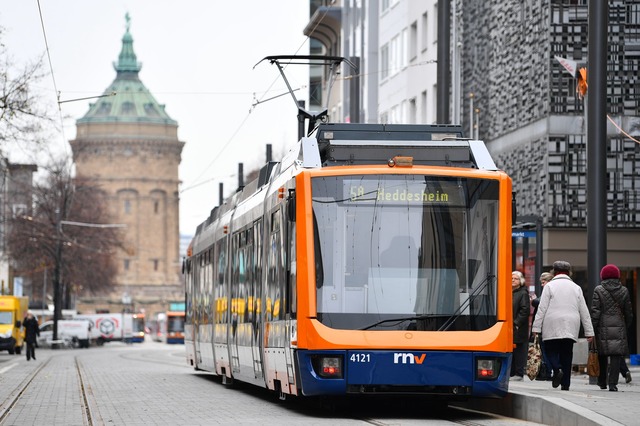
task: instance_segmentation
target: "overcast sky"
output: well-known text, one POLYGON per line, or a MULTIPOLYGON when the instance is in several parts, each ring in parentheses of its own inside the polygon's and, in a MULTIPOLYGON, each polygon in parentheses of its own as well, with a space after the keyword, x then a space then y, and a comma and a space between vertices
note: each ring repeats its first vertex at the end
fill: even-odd
MULTIPOLYGON (((130 14, 134 50, 141 65, 140 79, 178 124, 178 138, 186 143, 179 172, 181 181, 180 233, 191 235, 218 202, 218 184, 223 181, 225 198, 236 190, 238 162, 243 162, 245 173, 264 164, 266 143, 272 143, 275 157, 286 151, 297 139, 297 111, 292 97, 288 94, 253 107, 256 100, 264 100, 287 92, 276 65, 265 62, 253 68, 264 56, 277 55, 308 54, 308 42, 302 31, 309 21, 308 0, 244 0, 240 1, 196 0, 21 0, 1 2, 0 24, 5 31, 1 39, 16 65, 44 57, 47 76, 36 88, 56 112, 56 86, 62 101, 100 95, 116 77, 113 62, 117 61, 125 28, 125 13, 130 14), (45 53, 48 44, 51 64, 45 53)), ((71 152, 67 142, 75 137, 76 121, 88 112, 90 100, 61 103, 62 116, 51 145, 52 150, 71 152)), ((307 100, 308 68, 304 66, 289 66, 286 73, 298 99, 307 100)), ((17 157, 9 160, 18 162, 25 160, 17 157)))

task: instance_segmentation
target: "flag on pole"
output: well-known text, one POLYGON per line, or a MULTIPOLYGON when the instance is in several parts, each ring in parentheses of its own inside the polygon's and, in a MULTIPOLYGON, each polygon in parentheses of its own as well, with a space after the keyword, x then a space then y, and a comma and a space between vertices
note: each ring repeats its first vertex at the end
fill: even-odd
POLYGON ((587 80, 587 69, 583 67, 584 68, 580 68, 577 78, 577 86, 576 88, 580 98, 582 99, 586 95, 588 87, 587 80))
POLYGON ((555 59, 570 73, 572 77, 576 78, 577 65, 578 65, 576 61, 571 60, 557 56, 555 56, 555 59))

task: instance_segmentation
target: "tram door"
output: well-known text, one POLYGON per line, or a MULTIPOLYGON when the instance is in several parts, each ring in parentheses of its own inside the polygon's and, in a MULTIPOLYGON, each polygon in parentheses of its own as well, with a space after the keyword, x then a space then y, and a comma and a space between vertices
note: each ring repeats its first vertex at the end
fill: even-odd
POLYGON ((296 305, 297 301, 296 294, 296 232, 295 221, 290 220, 293 218, 288 217, 285 223, 287 223, 285 241, 289 241, 285 246, 286 283, 285 296, 286 303, 285 308, 285 355, 289 385, 295 386, 295 378, 293 356, 293 351, 291 348, 291 341, 297 341, 296 312, 296 305))
POLYGON ((257 379, 263 377, 263 364, 261 347, 262 325, 262 313, 261 309, 262 289, 261 281, 262 277, 262 266, 263 262, 262 255, 263 242, 261 237, 263 230, 263 222, 260 218, 255 224, 253 230, 254 239, 253 237, 254 244, 251 251, 254 258, 253 264, 255 269, 252 281, 250 303, 252 313, 251 318, 252 335, 251 342, 253 362, 254 374, 257 379))
POLYGON ((229 346, 232 372, 237 373, 240 371, 240 364, 238 346, 238 326, 241 321, 242 323, 243 305, 244 301, 241 294, 241 286, 244 286, 245 268, 245 253, 241 246, 241 240, 244 236, 243 231, 234 235, 232 239, 231 264, 232 268, 231 279, 231 324, 229 346))

